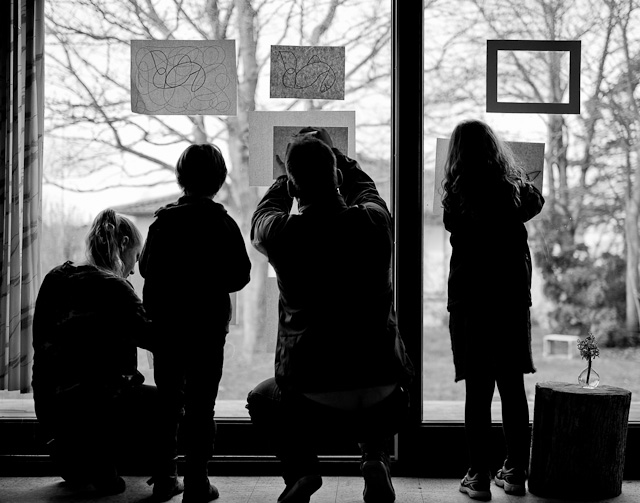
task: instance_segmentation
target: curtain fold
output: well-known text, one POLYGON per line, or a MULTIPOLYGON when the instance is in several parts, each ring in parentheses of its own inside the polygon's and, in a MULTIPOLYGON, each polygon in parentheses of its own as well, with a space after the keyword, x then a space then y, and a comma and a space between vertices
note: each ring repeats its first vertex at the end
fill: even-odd
POLYGON ((41 278, 39 248, 42 203, 41 192, 43 152, 44 46, 44 0, 2 0, 1 14, 0 85, 0 160, 2 164, 0 175, 2 218, 0 222, 0 239, 2 243, 0 299, 0 390, 31 392, 31 371, 33 360, 32 325, 35 302, 41 278))

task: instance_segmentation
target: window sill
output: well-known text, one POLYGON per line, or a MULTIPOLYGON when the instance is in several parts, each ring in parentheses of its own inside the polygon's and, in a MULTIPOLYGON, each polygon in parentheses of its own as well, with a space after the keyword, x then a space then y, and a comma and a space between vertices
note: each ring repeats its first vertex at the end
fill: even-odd
MULTIPOLYGON (((423 401, 423 423, 445 423, 462 422, 464 418, 464 401, 423 401)), ((34 403, 30 394, 22 398, 12 398, 0 399, 0 419, 35 419, 34 403)), ((245 408, 246 400, 219 400, 216 404, 216 418, 221 420, 230 419, 249 419, 248 413, 245 408)), ((640 423, 640 401, 632 401, 629 418, 629 423, 640 423)), ((499 400, 492 401, 492 417, 494 423, 501 423, 501 405, 499 400)), ((528 401, 531 422, 533 419, 534 401, 528 401)))

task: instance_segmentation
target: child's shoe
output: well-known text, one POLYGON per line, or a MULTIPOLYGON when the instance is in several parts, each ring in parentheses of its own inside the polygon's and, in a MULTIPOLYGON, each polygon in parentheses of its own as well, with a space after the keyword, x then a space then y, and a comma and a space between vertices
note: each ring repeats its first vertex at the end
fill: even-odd
POLYGON ((495 476, 495 482, 497 486, 502 487, 507 494, 521 496, 526 494, 525 484, 526 476, 526 470, 522 469, 518 469, 514 467, 507 469, 505 464, 501 469, 499 469, 495 476))
POLYGON ((216 499, 219 497, 219 492, 217 488, 209 482, 208 477, 205 482, 195 485, 190 481, 185 485, 184 494, 182 501, 184 503, 207 503, 216 499))
POLYGON ((167 477, 154 477, 147 483, 153 484, 152 499, 157 502, 166 502, 184 491, 184 485, 177 476, 171 476, 167 477))
POLYGON ((279 497, 277 501, 280 503, 309 503, 311 495, 315 493, 322 485, 322 478, 318 475, 308 475, 300 478, 291 485, 287 485, 285 489, 279 497))
POLYGON ((92 479, 92 484, 98 493, 102 495, 114 495, 123 493, 126 489, 126 483, 122 477, 115 475, 117 476, 106 478, 96 478, 92 479))
POLYGON ((481 474, 476 472, 472 477, 470 469, 460 483, 459 492, 466 493, 470 498, 483 501, 487 501, 491 500, 490 484, 491 476, 489 472, 481 474))
POLYGON ((364 460, 361 465, 361 472, 363 476, 365 485, 363 493, 363 499, 365 503, 393 503, 395 500, 395 493, 390 474, 389 467, 385 459, 376 460, 364 460))

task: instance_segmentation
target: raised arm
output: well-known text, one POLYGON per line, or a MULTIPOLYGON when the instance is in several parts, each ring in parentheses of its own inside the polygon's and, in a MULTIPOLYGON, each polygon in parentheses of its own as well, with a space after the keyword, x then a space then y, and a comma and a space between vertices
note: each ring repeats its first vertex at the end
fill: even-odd
POLYGON ((529 220, 541 212, 545 202, 544 198, 537 188, 532 183, 528 182, 520 189, 521 206, 518 209, 518 213, 520 221, 525 222, 529 220))
POLYGON ((259 251, 268 257, 269 241, 276 237, 284 227, 289 217, 293 202, 293 198, 289 194, 287 188, 287 175, 282 175, 276 179, 259 203, 251 219, 251 232, 250 236, 252 245, 259 251))

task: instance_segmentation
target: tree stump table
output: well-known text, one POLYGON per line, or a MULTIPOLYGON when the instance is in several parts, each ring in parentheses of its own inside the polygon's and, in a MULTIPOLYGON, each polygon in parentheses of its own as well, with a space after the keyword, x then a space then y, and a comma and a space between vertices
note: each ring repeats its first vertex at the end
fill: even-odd
POLYGON ((581 385, 558 382, 536 383, 529 478, 528 484, 530 492, 538 496, 573 499, 597 499, 617 496, 621 494, 631 392, 621 388, 609 386, 600 386, 594 389, 585 389, 581 385))

